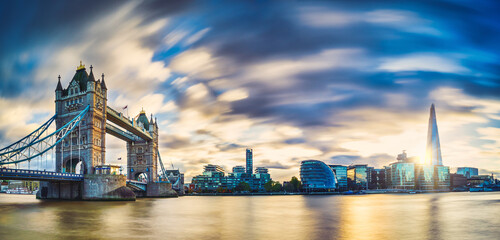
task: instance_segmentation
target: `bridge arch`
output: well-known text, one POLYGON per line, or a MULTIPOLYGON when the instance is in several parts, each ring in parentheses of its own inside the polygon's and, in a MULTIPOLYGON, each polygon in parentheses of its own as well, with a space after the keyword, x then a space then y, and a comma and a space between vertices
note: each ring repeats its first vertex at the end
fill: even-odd
POLYGON ((75 156, 67 156, 63 161, 63 166, 64 172, 71 173, 84 174, 88 174, 88 169, 84 160, 83 157, 75 156))
POLYGON ((137 172, 134 174, 134 178, 133 180, 145 182, 148 182, 148 173, 146 172, 137 172))

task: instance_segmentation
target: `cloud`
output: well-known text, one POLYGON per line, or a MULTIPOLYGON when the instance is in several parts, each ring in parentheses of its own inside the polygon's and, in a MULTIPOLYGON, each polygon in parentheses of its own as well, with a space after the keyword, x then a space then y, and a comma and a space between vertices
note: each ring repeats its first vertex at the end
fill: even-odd
POLYGON ((395 58, 384 60, 382 64, 377 69, 394 72, 403 71, 428 71, 448 73, 465 73, 470 72, 465 67, 461 66, 455 62, 451 59, 440 56, 436 56, 435 54, 412 54, 412 55, 395 58))

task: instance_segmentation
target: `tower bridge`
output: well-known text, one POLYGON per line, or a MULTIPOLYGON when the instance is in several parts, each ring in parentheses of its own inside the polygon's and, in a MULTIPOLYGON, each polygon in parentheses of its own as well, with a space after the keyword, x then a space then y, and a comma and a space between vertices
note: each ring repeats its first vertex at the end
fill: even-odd
POLYGON ((123 113, 113 109, 107 105, 107 95, 108 91, 103 73, 96 81, 91 65, 89 73, 81 62, 66 89, 62 87, 60 75, 55 92, 55 115, 36 130, 14 143, 0 150, 0 179, 12 179, 35 180, 41 181, 40 190, 37 194, 37 198, 44 199, 120 200, 133 200, 136 196, 147 197, 164 197, 177 196, 166 176, 166 171, 161 160, 158 148, 158 127, 156 119, 148 118, 144 110, 135 118, 125 117, 123 113), (125 141, 127 149, 127 177, 113 172, 105 162, 106 156, 106 133, 125 141), (53 133, 47 130, 55 123, 56 129, 53 133), (145 176, 145 182, 138 181, 140 176, 145 176), (54 170, 46 171, 49 165, 54 166, 54 170), (80 172, 76 172, 77 166, 80 166, 80 172), (160 161, 160 172, 157 166, 160 161))

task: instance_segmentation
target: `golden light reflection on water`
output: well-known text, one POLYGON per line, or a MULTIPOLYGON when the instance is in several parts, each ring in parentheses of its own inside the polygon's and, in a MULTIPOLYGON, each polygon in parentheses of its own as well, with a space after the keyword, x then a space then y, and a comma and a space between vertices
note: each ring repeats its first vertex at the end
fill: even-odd
POLYGON ((176 199, 141 199, 135 202, 77 202, 39 201, 30 196, 0 195, 0 239, 195 239, 498 239, 500 220, 500 193, 444 193, 442 194, 335 196, 267 196, 245 197, 184 197, 176 199))

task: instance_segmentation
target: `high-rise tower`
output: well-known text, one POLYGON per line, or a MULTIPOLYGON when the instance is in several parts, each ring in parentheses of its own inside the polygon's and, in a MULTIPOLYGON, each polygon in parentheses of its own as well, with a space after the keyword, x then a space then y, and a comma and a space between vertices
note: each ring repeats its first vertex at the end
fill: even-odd
POLYGON ((246 172, 249 176, 250 175, 253 173, 253 150, 251 149, 246 149, 246 172))
POLYGON ((427 143, 426 152, 426 163, 428 164, 442 166, 442 160, 438 130, 436 117, 435 108, 434 104, 432 104, 430 110, 430 115, 428 129, 427 143))

